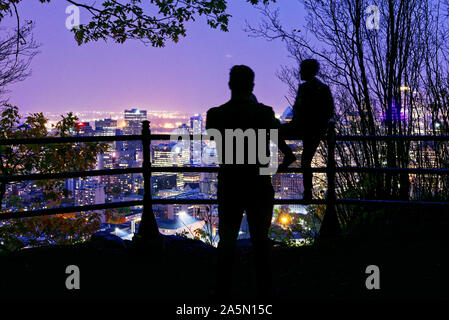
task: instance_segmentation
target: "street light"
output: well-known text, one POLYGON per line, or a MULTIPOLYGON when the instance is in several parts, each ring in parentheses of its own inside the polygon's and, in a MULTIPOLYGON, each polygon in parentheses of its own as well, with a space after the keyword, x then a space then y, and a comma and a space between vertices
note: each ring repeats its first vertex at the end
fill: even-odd
POLYGON ((280 220, 281 220, 281 223, 285 225, 286 224, 289 222, 289 218, 288 217, 284 215, 285 216, 282 216, 280 220))

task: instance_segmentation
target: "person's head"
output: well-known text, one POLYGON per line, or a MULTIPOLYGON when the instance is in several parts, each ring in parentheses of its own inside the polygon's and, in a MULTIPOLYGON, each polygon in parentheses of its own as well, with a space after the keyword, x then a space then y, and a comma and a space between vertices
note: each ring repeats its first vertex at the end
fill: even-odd
POLYGON ((230 72, 229 87, 233 93, 246 94, 251 94, 253 90, 254 86, 254 81, 255 75, 252 69, 247 66, 243 65, 236 65, 231 68, 230 72))
POLYGON ((301 62, 300 67, 300 73, 301 79, 305 81, 309 80, 313 78, 318 74, 319 70, 319 64, 317 60, 313 59, 306 59, 301 62))

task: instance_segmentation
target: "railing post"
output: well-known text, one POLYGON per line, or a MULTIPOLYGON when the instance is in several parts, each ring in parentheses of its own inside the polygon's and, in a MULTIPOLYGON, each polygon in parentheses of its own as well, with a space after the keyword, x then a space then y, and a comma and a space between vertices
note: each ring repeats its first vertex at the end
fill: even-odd
POLYGON ((142 216, 137 235, 146 242, 150 241, 151 242, 158 243, 161 238, 152 207, 152 199, 151 176, 151 158, 150 154, 151 140, 150 121, 142 121, 142 138, 143 160, 143 181, 144 185, 143 208, 142 216))
POLYGON ((320 238, 330 238, 335 237, 340 235, 341 230, 336 213, 335 202, 336 202, 335 181, 336 172, 335 151, 336 140, 335 125, 335 121, 330 121, 328 125, 327 140, 328 153, 327 170, 326 169, 327 177, 327 182, 328 186, 327 195, 327 201, 325 214, 322 222, 319 234, 320 238))

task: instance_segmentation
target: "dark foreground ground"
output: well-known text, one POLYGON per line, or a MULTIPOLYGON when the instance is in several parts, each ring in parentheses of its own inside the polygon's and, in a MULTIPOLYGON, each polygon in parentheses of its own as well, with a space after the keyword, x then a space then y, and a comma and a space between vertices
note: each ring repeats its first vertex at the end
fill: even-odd
MULTIPOLYGON (((165 237, 166 253, 157 255, 149 252, 135 252, 129 248, 130 242, 99 237, 94 238, 88 243, 72 246, 44 247, 24 250, 0 257, 1 279, 0 299, 97 299, 166 301, 209 302, 214 283, 215 249, 197 241, 176 237, 165 237), (80 269, 80 290, 67 290, 65 286, 67 276, 65 272, 67 265, 77 265, 80 269)), ((289 300, 392 299, 449 299, 449 237, 444 225, 437 230, 421 237, 419 232, 392 237, 351 237, 320 246, 289 248, 276 245, 273 252, 274 281, 278 292, 277 299, 285 302, 289 300), (380 269, 380 290, 367 290, 365 286, 366 275, 365 270, 368 265, 377 265, 380 269)), ((254 297, 254 285, 250 245, 241 241, 235 269, 235 299, 249 300, 254 297)))

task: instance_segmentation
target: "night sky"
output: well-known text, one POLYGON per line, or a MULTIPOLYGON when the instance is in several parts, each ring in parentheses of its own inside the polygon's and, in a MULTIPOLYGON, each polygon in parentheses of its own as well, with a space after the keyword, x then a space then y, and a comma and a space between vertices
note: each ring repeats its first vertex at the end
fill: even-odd
MULTIPOLYGON (((22 1, 19 7, 21 19, 31 19, 36 22, 35 39, 42 45, 32 64, 32 76, 23 82, 10 86, 10 101, 24 111, 60 112, 67 111, 100 110, 118 112, 130 107, 138 107, 150 110, 177 110, 188 113, 203 113, 211 107, 224 103, 230 96, 227 85, 229 68, 236 64, 247 64, 256 72, 255 94, 261 102, 271 106, 280 114, 285 108, 287 88, 274 74, 282 64, 293 64, 283 43, 279 41, 269 42, 263 39, 250 38, 243 30, 246 20, 257 24, 262 17, 255 8, 241 0, 230 1, 229 12, 232 16, 228 33, 210 29, 202 18, 187 25, 187 38, 182 38, 178 44, 168 43, 163 49, 146 46, 138 40, 129 40, 123 44, 100 41, 78 46, 71 33, 65 27, 67 2, 59 0, 46 4, 28 0, 22 1)), ((300 26, 304 25, 304 12, 300 4, 292 0, 278 0, 277 6, 281 8, 281 16, 285 25, 300 26)), ((89 20, 88 12, 81 10, 81 24, 89 20)))

